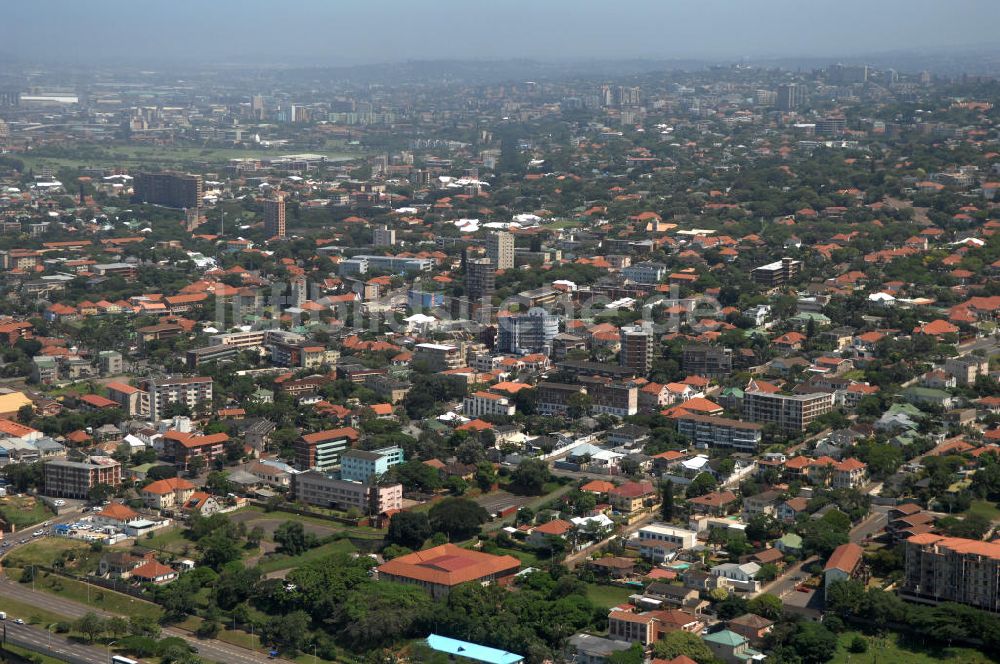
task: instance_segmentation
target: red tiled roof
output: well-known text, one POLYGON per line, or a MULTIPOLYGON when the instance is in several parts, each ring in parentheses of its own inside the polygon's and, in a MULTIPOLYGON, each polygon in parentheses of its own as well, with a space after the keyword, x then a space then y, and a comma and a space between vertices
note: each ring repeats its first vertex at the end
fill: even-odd
POLYGON ((439 585, 451 587, 465 582, 472 581, 515 570, 521 565, 518 559, 508 555, 500 556, 464 549, 453 544, 446 544, 395 558, 378 567, 379 575, 389 575, 439 585))

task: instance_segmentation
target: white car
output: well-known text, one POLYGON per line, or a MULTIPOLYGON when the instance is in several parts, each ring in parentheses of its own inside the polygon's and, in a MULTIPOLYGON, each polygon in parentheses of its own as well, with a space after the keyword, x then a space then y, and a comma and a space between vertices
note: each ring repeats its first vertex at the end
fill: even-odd
POLYGON ((65 506, 66 502, 62 499, 58 499, 54 501, 53 500, 53 504, 58 507, 65 506))
POLYGON ((24 620, 20 618, 17 618, 13 621, 18 625, 23 625, 25 624, 24 620))
POLYGON ((42 530, 37 530, 33 532, 32 536, 35 537, 39 537, 44 535, 44 531, 42 530))

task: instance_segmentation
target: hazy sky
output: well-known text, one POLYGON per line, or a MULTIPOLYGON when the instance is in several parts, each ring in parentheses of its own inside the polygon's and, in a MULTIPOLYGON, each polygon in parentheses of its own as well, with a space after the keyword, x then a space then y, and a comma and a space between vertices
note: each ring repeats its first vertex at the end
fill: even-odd
POLYGON ((786 56, 850 56, 890 50, 993 45, 1000 6, 998 0, 602 0, 115 0, 3 0, 0 15, 0 51, 27 60, 70 60, 76 63, 138 56, 144 62, 167 60, 338 65, 415 59, 524 58, 547 59, 662 57, 719 58, 786 56))

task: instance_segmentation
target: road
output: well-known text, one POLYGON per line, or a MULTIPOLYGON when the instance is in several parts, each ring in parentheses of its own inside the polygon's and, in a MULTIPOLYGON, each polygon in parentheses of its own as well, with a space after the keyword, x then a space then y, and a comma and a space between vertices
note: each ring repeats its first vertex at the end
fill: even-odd
MULTIPOLYGON (((107 617, 115 614, 95 609, 83 604, 41 591, 33 591, 30 586, 3 579, 0 583, 0 593, 7 597, 30 604, 44 610, 72 619, 76 619, 91 611, 107 617)), ((268 659, 267 655, 216 640, 200 640, 188 632, 174 627, 164 627, 161 635, 182 638, 197 649, 200 657, 207 660, 227 664, 262 664, 266 662, 285 661, 268 659)))
MULTIPOLYGON (((91 611, 104 616, 116 615, 75 601, 41 591, 35 591, 29 586, 9 580, 0 568, 0 594, 71 619, 76 619, 91 611)), ((200 640, 189 632, 173 627, 165 627, 162 631, 162 635, 180 637, 198 649, 199 656, 206 660, 228 664, 264 664, 270 662, 285 662, 289 660, 271 659, 265 654, 216 640, 200 640)), ((22 533, 15 534, 10 540, 15 543, 3 552, 3 557, 17 549, 21 542, 37 541, 26 530, 22 533)), ((78 518, 79 514, 67 514, 52 520, 52 524, 72 522, 78 518)), ((95 661, 106 662, 106 653, 103 658, 95 661)))
POLYGON ((107 664, 109 658, 106 649, 99 646, 89 646, 71 641, 66 638, 37 627, 28 625, 18 625, 11 621, 5 621, 3 625, 3 637, 6 642, 74 664, 107 664))

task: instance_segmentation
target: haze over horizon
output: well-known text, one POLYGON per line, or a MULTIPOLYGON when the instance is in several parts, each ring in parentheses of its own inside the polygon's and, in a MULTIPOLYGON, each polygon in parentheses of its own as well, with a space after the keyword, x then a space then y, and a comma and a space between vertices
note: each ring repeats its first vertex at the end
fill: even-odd
POLYGON ((189 0, 149 3, 104 0, 95 4, 54 0, 14 1, 4 5, 5 20, 0 25, 0 51, 30 62, 227 63, 353 65, 420 59, 479 59, 518 58, 549 60, 640 58, 661 59, 678 58, 711 59, 802 57, 846 57, 901 50, 957 49, 994 44, 993 26, 1000 20, 1000 3, 965 0, 948 2, 885 0, 876 3, 846 0, 835 5, 774 0, 751 2, 704 0, 696 4, 671 0, 640 0, 615 8, 593 2, 507 0, 489 5, 443 0, 427 5, 388 0, 381 2, 302 0, 292 5, 257 0, 219 0, 208 4, 189 0))

